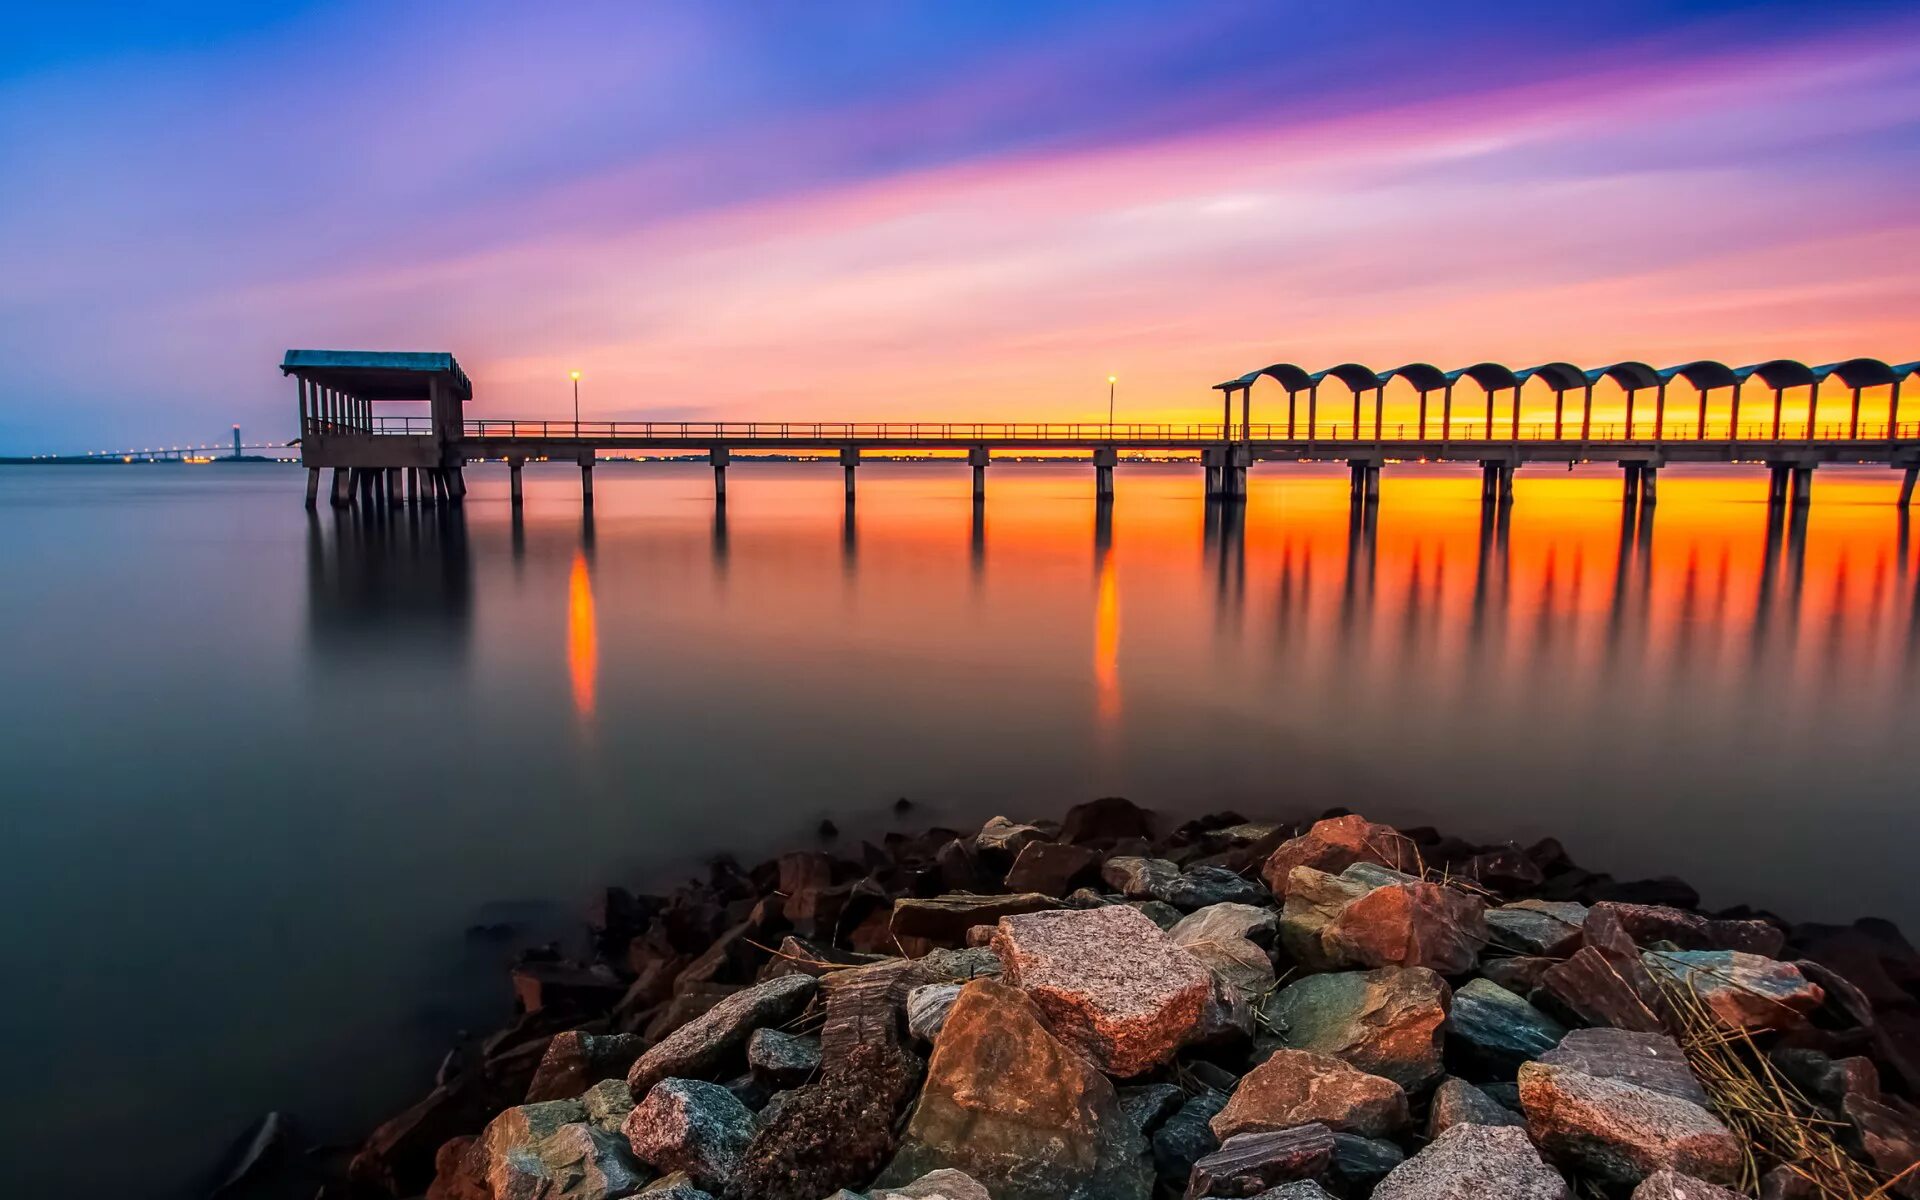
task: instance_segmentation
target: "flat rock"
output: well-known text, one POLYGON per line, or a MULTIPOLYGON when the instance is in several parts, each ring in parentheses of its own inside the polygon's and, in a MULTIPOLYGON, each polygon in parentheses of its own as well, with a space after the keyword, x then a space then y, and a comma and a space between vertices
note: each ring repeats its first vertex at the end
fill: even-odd
POLYGON ((1404 1089, 1390 1080, 1362 1072, 1338 1058, 1309 1051, 1280 1049, 1243 1078, 1224 1109, 1211 1120, 1212 1130, 1223 1142, 1240 1133, 1277 1131, 1317 1122, 1334 1131, 1377 1137, 1394 1132, 1408 1121, 1408 1103, 1404 1089))
POLYGON ((1096 876, 1101 857, 1098 851, 1087 847, 1060 842, 1032 841, 1023 848, 1002 882, 1009 892, 1041 894, 1052 897, 1063 897, 1081 883, 1096 876))
POLYGON ((1486 915, 1492 945, 1515 954, 1559 958, 1573 953, 1581 943, 1583 926, 1588 915, 1588 906, 1576 902, 1527 899, 1488 909, 1486 915))
POLYGON ((1567 1032, 1562 1025, 1512 992, 1488 980, 1476 977, 1454 991, 1446 1029, 1446 1048, 1449 1065, 1462 1073, 1482 1077, 1510 1078, 1522 1062, 1538 1058, 1557 1045, 1567 1032))
POLYGON ((594 1035, 578 1031, 567 1031, 555 1035, 549 1043, 530 1083, 526 1098, 527 1103, 579 1097, 590 1087, 602 1080, 624 1077, 646 1046, 645 1039, 633 1034, 594 1035))
POLYGON ((1447 975, 1471 970, 1488 938, 1484 900, 1459 889, 1412 879, 1369 864, 1355 864, 1336 877, 1309 867, 1296 867, 1281 916, 1281 938, 1287 949, 1304 964, 1318 970, 1344 967, 1425 966, 1447 975))
POLYGON ((1704 1003, 1723 1027, 1753 1031, 1790 1028, 1804 1023, 1806 1015, 1820 1006, 1826 996, 1822 988, 1805 977, 1796 965, 1740 951, 1702 950, 1698 951, 1646 951, 1642 957, 1650 973, 1690 991, 1704 1003))
POLYGON ((1011 895, 982 895, 960 894, 921 898, 907 897, 895 901, 889 927, 895 936, 924 938, 937 943, 956 946, 964 942, 968 930, 977 926, 992 926, 1004 916, 1060 908, 1062 901, 1036 892, 1011 895))
POLYGON ((1694 1075, 1679 1044, 1667 1035, 1598 1027, 1567 1032, 1556 1047, 1541 1056, 1540 1061, 1555 1066, 1565 1067, 1598 1077, 1625 1081, 1705 1107, 1709 1102, 1707 1093, 1694 1075))
POLYGON ((1459 1123, 1443 1132, 1423 1149, 1390 1172, 1373 1191, 1373 1200, 1570 1200, 1571 1193, 1564 1178, 1544 1162, 1523 1129, 1459 1123))
POLYGON ((1255 904, 1224 902, 1207 906, 1185 915, 1168 933, 1176 943, 1187 946, 1212 940, 1243 939, 1264 947, 1272 945, 1277 928, 1277 916, 1271 908, 1255 904))
POLYGON ((1195 957, 1173 944, 1155 924, 1126 906, 1093 909, 1040 912, 1002 918, 991 946, 1003 963, 1005 981, 1025 991, 1057 1034, 1110 1074, 1128 1078, 1164 1062, 1198 1028, 1212 988, 1212 974, 1195 957))
POLYGON ((984 1185, 996 1200, 1147 1200, 1152 1181, 1143 1161, 1144 1139, 1120 1107, 1112 1083, 1071 1047, 1050 1032, 1034 1002, 1019 989, 987 979, 969 983, 954 1003, 930 1061, 927 1079, 894 1161, 882 1172, 876 1187, 898 1187, 942 1166, 961 1170, 984 1185))
POLYGON ((964 1172, 942 1167, 902 1187, 883 1189, 874 1193, 874 1200, 994 1200, 986 1188, 964 1172))
POLYGON ((657 1082, 629 1115, 624 1128, 633 1155, 661 1172, 684 1171, 697 1186, 722 1195, 730 1190, 747 1146, 757 1130, 756 1117, 725 1088, 705 1081, 674 1078, 657 1082))
POLYGON ((816 992, 817 980, 805 975, 789 975, 770 980, 729 995, 643 1053, 634 1063, 627 1080, 635 1096, 643 1098, 658 1081, 672 1077, 693 1078, 715 1074, 731 1056, 742 1049, 755 1029, 784 1024, 796 1018, 806 1007, 816 992))
POLYGON ((1283 1046, 1333 1055, 1365 1072, 1390 1079, 1412 1093, 1441 1077, 1443 1032, 1452 996, 1445 981, 1430 969, 1389 967, 1366 972, 1341 972, 1306 976, 1278 991, 1263 1007, 1263 1015, 1283 1046))
POLYGON ((935 1041, 950 1009, 964 985, 960 983, 945 982, 923 985, 912 990, 908 995, 906 1008, 909 1032, 926 1043, 935 1041))
POLYGON ((1373 863, 1400 871, 1417 872, 1421 858, 1413 843, 1390 826, 1369 822, 1357 814, 1319 820, 1305 833, 1278 845, 1262 868, 1262 875, 1273 895, 1284 900, 1290 893, 1292 869, 1306 867, 1336 875, 1357 862, 1373 863))
POLYGON ((1662 1169, 1649 1175, 1637 1185, 1631 1195, 1631 1200, 1746 1200, 1743 1194, 1670 1169, 1662 1169))
POLYGON ((1771 958, 1779 957, 1785 947, 1785 933, 1776 925, 1757 919, 1718 919, 1662 905, 1602 901, 1593 906, 1613 918, 1641 946, 1663 941, 1683 950, 1718 950, 1739 951, 1771 958))
POLYGON ((1431 1140, 1455 1125, 1524 1126, 1524 1120, 1520 1115, 1503 1106, 1481 1089, 1462 1079, 1449 1077, 1441 1083, 1430 1100, 1427 1133, 1431 1140))
POLYGON ((1310 1124, 1280 1131, 1244 1133, 1223 1141, 1219 1148, 1194 1163, 1185 1194, 1186 1200, 1198 1200, 1202 1197, 1251 1197, 1277 1184, 1321 1175, 1332 1162, 1334 1143, 1333 1134, 1322 1125, 1310 1124))
POLYGON ((799 1086, 808 1081, 821 1067, 821 1048, 818 1039, 786 1033, 775 1029, 763 1027, 754 1031, 747 1045, 747 1063, 755 1079, 770 1089, 777 1090, 799 1086))
POLYGON ((1617 1184, 1632 1184, 1665 1167, 1723 1184, 1737 1180, 1744 1161, 1738 1139, 1716 1116, 1697 1103, 1616 1078, 1601 1078, 1564 1066, 1535 1061, 1519 1068, 1519 1089, 1529 1134, 1547 1156, 1572 1168, 1617 1184))

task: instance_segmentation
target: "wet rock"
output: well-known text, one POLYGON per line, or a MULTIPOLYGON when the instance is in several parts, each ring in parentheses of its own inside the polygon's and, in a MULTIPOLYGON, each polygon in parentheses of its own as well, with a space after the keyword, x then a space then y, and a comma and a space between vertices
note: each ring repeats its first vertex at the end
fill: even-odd
POLYGON ((754 1031, 747 1044, 747 1063, 756 1080, 772 1091, 796 1087, 806 1082, 819 1070, 821 1063, 821 1048, 818 1039, 790 1034, 775 1029, 763 1027, 754 1031))
POLYGON ((1316 1122, 1334 1131, 1378 1137, 1395 1131, 1408 1121, 1408 1103, 1404 1089, 1390 1080, 1365 1073, 1332 1056, 1307 1051, 1280 1049, 1243 1078, 1224 1109, 1211 1122, 1214 1132, 1223 1142, 1237 1133, 1277 1131, 1316 1122))
POLYGON ((635 1157, 662 1172, 684 1171, 697 1186, 722 1195, 730 1189, 746 1148, 757 1128, 754 1116, 725 1087, 697 1080, 670 1078, 654 1085, 627 1118, 624 1130, 635 1157))
POLYGON ((1756 919, 1716 919, 1664 905, 1601 901, 1594 906, 1618 922, 1628 935, 1643 946, 1663 941, 1683 950, 1715 950, 1738 951, 1770 958, 1779 957, 1785 945, 1785 932, 1769 922, 1756 919))
POLYGON ((1500 1104, 1481 1089, 1462 1079, 1448 1078, 1439 1085, 1430 1101, 1427 1131, 1429 1139, 1436 1138, 1454 1125, 1523 1126, 1524 1122, 1520 1116, 1500 1104))
POLYGON ((1062 897, 1082 883, 1096 876, 1101 857, 1098 851, 1082 846, 1056 842, 1035 841, 1024 846, 1002 883, 1009 892, 1041 894, 1052 897, 1062 897))
POLYGON ((1550 1158, 1580 1171, 1618 1184, 1632 1184, 1665 1167, 1720 1184, 1737 1180, 1743 1160, 1739 1141, 1717 1117, 1697 1103, 1617 1078, 1604 1078, 1543 1061, 1522 1065, 1518 1084, 1530 1136, 1550 1158))
POLYGON ((589 1123, 607 1132, 620 1134, 627 1116, 635 1106, 635 1099, 624 1079, 606 1079, 588 1089, 580 1098, 589 1123))
POLYGON ((1449 886, 1419 881, 1359 863, 1336 877, 1304 866, 1295 869, 1281 917, 1281 938, 1287 949, 1304 964, 1320 970, 1343 967, 1424 966, 1449 975, 1471 970, 1488 938, 1482 899, 1449 886))
POLYGON ((1307 976, 1283 988, 1262 1007, 1266 1025, 1277 1030, 1280 1045, 1337 1056, 1362 1071, 1390 1079, 1411 1093, 1422 1089, 1442 1075, 1442 1039, 1451 999, 1450 989, 1436 973, 1426 968, 1386 968, 1363 972, 1342 972, 1307 976))
POLYGON ((1477 978, 1454 990, 1446 1031, 1446 1051, 1450 1066, 1463 1074, 1502 1078, 1510 1077, 1522 1063, 1539 1057, 1556 1046, 1568 1030, 1517 995, 1486 979, 1477 978))
POLYGON ((996 816, 987 821, 972 843, 976 853, 1009 865, 1029 843, 1048 839, 1044 831, 1032 825, 1016 823, 1003 816, 996 816))
POLYGON ((961 990, 962 983, 938 983, 919 986, 909 993, 907 1000, 907 1016, 909 1032, 915 1037, 927 1042, 936 1040, 948 1013, 961 990))
POLYGON ((1283 900, 1288 897, 1292 883, 1291 873, 1295 867, 1306 867, 1336 875, 1355 863, 1372 863, 1398 871, 1418 871, 1420 862, 1419 852, 1411 841, 1389 826, 1372 823, 1354 814, 1317 821, 1305 834, 1280 844, 1262 867, 1262 876, 1274 895, 1283 900))
POLYGON ((992 1200, 991 1195, 980 1183, 965 1173, 949 1168, 943 1168, 932 1172, 902 1187, 878 1190, 874 1195, 874 1200, 992 1200))
POLYGON ((1060 839, 1065 842, 1080 844, 1107 844, 1127 838, 1141 838, 1150 840, 1155 836, 1153 815, 1121 797, 1108 797, 1077 805, 1069 809, 1061 824, 1060 839))
POLYGON ((1528 899, 1488 909, 1486 915, 1492 945, 1517 954, 1561 958, 1573 953, 1579 946, 1588 912, 1587 906, 1576 902, 1528 899))
POLYGON ((1564 1178, 1544 1162, 1523 1129, 1459 1123, 1443 1132, 1430 1144, 1389 1173, 1373 1191, 1374 1200, 1568 1200, 1572 1195, 1564 1178))
POLYGON ((1199 1025, 1212 988, 1212 974, 1194 957, 1173 944, 1153 923, 1124 905, 1087 910, 1061 910, 1003 917, 993 938, 993 948, 1005 967, 1004 979, 1027 992, 1057 1034, 1108 1073, 1123 1077, 1136 1075, 1167 1060, 1199 1025))
POLYGON ((984 979, 968 984, 952 1007, 933 1054, 926 1081, 898 1152, 875 1186, 897 1186, 939 1167, 958 1168, 982 1183, 997 1200, 1146 1200, 1151 1180, 1140 1159, 1145 1140, 1120 1107, 1111 1082, 1049 1030, 1032 1000, 1019 989, 984 979))
POLYGON ((576 1030, 554 1035, 540 1061, 526 1095, 527 1103, 577 1097, 598 1081, 624 1076, 646 1046, 644 1039, 632 1034, 593 1035, 576 1030))
POLYGON ((702 1015, 685 1024, 638 1057, 627 1078, 635 1096, 645 1096, 658 1081, 671 1077, 699 1077, 716 1073, 729 1057, 741 1049, 755 1029, 790 1022, 804 1010, 816 991, 817 982, 805 974, 778 977, 725 997, 702 1015))
POLYGON ((1150 1136, 1185 1103, 1187 1096, 1179 1086, 1171 1083, 1156 1083, 1118 1089, 1118 1100, 1123 1111, 1143 1134, 1150 1136))
POLYGON ((1223 1141, 1219 1148, 1194 1163, 1185 1194, 1187 1200, 1197 1200, 1202 1197, 1252 1197, 1278 1184, 1322 1175, 1332 1161, 1334 1142, 1332 1133, 1323 1125, 1310 1124, 1280 1131, 1244 1133, 1223 1141))
POLYGON ((1603 1028, 1577 1029, 1566 1034, 1554 1049, 1542 1055, 1540 1061, 1598 1077, 1622 1080, 1704 1106, 1709 1103, 1707 1094, 1693 1073, 1679 1044, 1667 1035, 1603 1028))
POLYGON ((1750 1030, 1785 1029, 1804 1023, 1806 1014, 1821 1006, 1825 993, 1794 965, 1739 951, 1710 950, 1702 951, 1647 951, 1642 960, 1655 978, 1665 978, 1699 998, 1725 1028, 1750 1030))
POLYGON ((1404 1161, 1405 1155, 1394 1142, 1380 1138, 1372 1138, 1336 1131, 1333 1136, 1334 1150, 1330 1174, 1355 1189, 1363 1189, 1375 1183, 1404 1161))
POLYGON ((1037 892, 1012 895, 950 895, 926 898, 903 898, 895 902, 890 923, 891 933, 897 937, 918 937, 946 945, 958 945, 964 942, 968 930, 977 926, 991 926, 1003 917, 1060 908, 1061 900, 1037 892))
POLYGON ((1746 1200, 1742 1194, 1697 1178, 1668 1169, 1662 1169, 1649 1175, 1634 1188, 1630 1200, 1746 1200))
POLYGON ((1167 1189, 1177 1191, 1185 1187, 1195 1162, 1219 1148, 1219 1140, 1212 1131, 1211 1121, 1228 1103, 1226 1091, 1207 1090, 1188 1098, 1152 1135, 1151 1147, 1155 1173, 1167 1189))

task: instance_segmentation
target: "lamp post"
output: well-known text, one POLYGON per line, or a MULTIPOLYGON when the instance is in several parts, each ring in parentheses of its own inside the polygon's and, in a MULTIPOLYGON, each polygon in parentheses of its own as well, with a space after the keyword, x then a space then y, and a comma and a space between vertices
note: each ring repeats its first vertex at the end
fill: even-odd
POLYGON ((1115 390, 1117 383, 1117 376, 1109 374, 1109 419, 1108 424, 1110 433, 1114 420, 1114 404, 1115 390))
POLYGON ((573 420, 573 432, 575 437, 579 437, 579 383, 581 376, 580 371, 575 370, 570 372, 573 388, 573 405, 574 409, 573 420))

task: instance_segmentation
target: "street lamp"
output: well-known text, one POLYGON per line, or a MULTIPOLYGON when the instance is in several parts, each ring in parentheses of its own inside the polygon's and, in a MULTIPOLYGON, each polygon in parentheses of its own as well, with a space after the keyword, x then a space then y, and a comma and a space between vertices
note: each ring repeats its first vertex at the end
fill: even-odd
POLYGON ((1109 419, 1108 424, 1110 428, 1113 424, 1114 418, 1114 403, 1115 391, 1117 383, 1117 376, 1110 374, 1108 379, 1109 385, 1109 419))
POLYGON ((569 373, 573 384, 574 426, 574 436, 579 437, 579 383, 581 376, 580 371, 574 370, 569 373))

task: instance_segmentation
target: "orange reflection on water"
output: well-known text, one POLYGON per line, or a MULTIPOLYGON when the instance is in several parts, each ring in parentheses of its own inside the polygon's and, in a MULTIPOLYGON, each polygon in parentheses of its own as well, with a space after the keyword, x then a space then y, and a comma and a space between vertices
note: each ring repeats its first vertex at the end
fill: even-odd
POLYGON ((1120 628, 1118 591, 1111 549, 1099 550, 1095 615, 1093 668, 1097 702, 1097 715, 1103 726, 1115 723, 1120 715, 1121 701, 1118 662, 1120 628))
POLYGON ((580 716, 591 717, 595 712, 598 663, 597 629, 592 581, 585 554, 576 550, 569 575, 567 644, 568 660, 575 706, 580 716))

